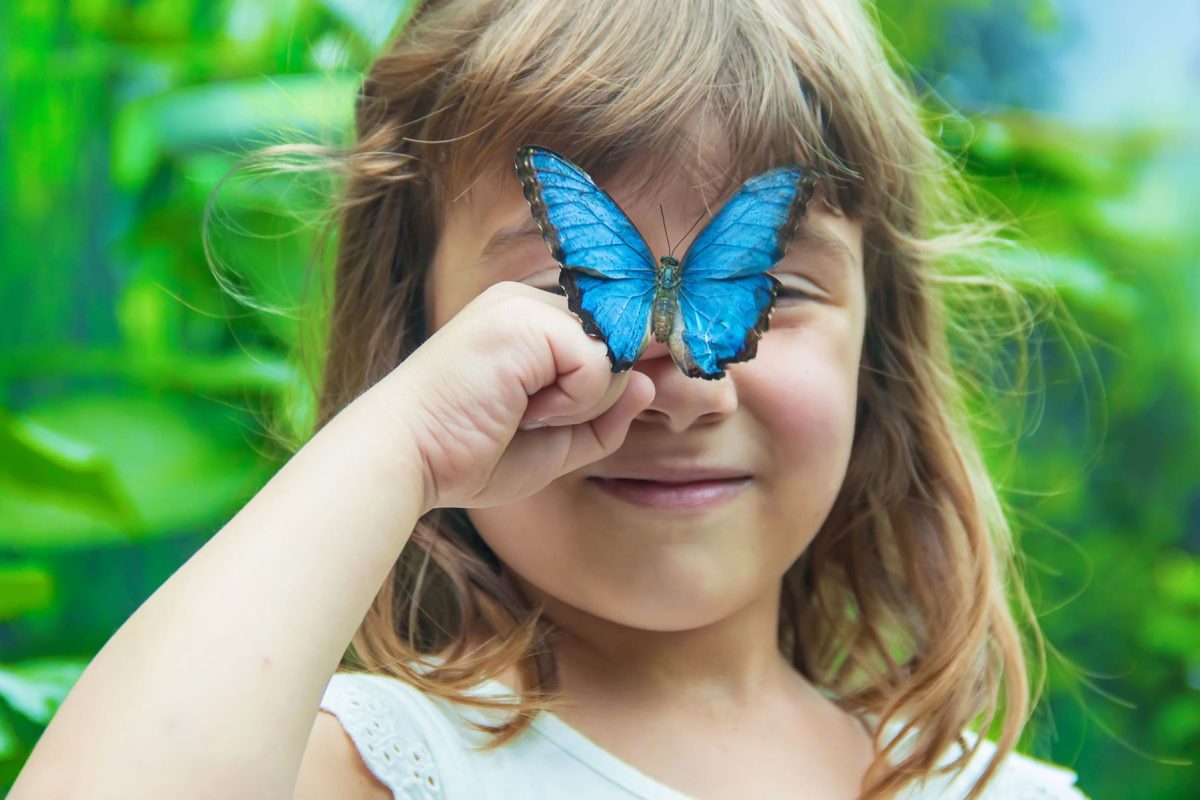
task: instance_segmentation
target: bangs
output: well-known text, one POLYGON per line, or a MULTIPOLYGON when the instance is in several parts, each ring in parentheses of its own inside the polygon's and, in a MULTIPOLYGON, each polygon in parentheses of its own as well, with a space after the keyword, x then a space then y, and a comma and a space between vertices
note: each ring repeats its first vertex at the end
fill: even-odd
MULTIPOLYGON (((823 55, 835 49, 827 40, 839 28, 829 8, 721 0, 612 0, 602 3, 471 3, 476 28, 464 31, 464 3, 433 4, 412 20, 395 47, 404 52, 407 40, 462 39, 454 61, 427 78, 428 108, 413 109, 400 133, 430 184, 439 207, 467 191, 476 180, 511 175, 514 151, 522 144, 537 144, 562 153, 600 180, 631 167, 635 182, 651 182, 669 171, 687 175, 698 186, 712 186, 720 196, 752 175, 779 164, 794 163, 817 170, 829 184, 818 188, 825 201, 854 216, 861 202, 861 174, 856 164, 866 154, 845 152, 844 142, 871 139, 839 132, 849 121, 830 100, 862 96, 854 70, 828 63, 823 55)), ((389 96, 385 85, 376 85, 363 95, 389 96)), ((383 84, 390 76, 376 72, 370 80, 383 84)), ((394 78, 411 81, 419 72, 394 78)))

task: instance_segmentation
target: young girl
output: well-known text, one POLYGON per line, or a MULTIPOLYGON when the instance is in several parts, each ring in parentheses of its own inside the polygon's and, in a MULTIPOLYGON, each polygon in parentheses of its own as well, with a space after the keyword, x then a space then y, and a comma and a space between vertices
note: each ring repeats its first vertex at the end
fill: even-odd
POLYGON ((657 798, 1081 798, 1073 772, 1014 752, 1032 704, 1023 642, 1010 602, 1041 641, 1012 562, 1009 530, 970 434, 948 344, 947 298, 952 289, 1003 285, 949 265, 998 229, 963 212, 951 164, 925 134, 913 96, 891 70, 869 17, 854 0, 608 0, 600 2, 449 0, 423 4, 365 79, 357 105, 357 143, 332 161, 347 173, 320 429, 252 500, 130 618, 88 667, 38 744, 13 791, 13 798, 657 798), (823 176, 788 252, 772 269, 782 288, 756 354, 714 381, 688 378, 653 340, 630 371, 612 372, 604 342, 586 334, 556 282, 559 273, 513 171, 513 153, 524 143, 551 147, 586 169, 627 213, 657 257, 750 177, 778 164, 802 164, 823 176), (989 730, 998 722, 997 744, 967 729, 989 730))

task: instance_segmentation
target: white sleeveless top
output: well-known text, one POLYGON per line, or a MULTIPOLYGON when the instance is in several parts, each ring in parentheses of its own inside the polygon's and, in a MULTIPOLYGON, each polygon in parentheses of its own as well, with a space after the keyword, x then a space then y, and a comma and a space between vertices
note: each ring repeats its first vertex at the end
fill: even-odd
MULTIPOLYGON (((698 800, 661 783, 600 747, 550 712, 539 712, 529 729, 499 749, 483 752, 472 750, 489 737, 466 724, 465 716, 494 724, 505 717, 502 713, 467 707, 428 695, 400 680, 386 675, 335 673, 319 705, 336 716, 353 741, 364 763, 397 800, 575 800, 698 800)), ((984 800, 1090 800, 1074 785, 1077 775, 1072 770, 1014 752, 1004 761, 983 795, 984 800)), ((962 800, 996 748, 986 739, 966 769, 957 776, 935 776, 902 792, 897 800, 962 800)), ((510 689, 497 681, 488 681, 471 691, 477 694, 507 695, 510 689)), ((902 723, 894 719, 885 731, 885 744, 902 723)), ((952 760, 958 746, 953 746, 941 763, 952 760)), ((968 744, 973 744, 977 735, 963 731, 968 744)))

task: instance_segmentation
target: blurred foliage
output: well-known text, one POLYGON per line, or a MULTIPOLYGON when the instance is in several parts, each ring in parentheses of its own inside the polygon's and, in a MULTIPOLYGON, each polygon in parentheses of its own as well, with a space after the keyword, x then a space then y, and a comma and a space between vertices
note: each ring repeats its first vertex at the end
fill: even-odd
MULTIPOLYGON (((204 207, 226 171, 250 148, 276 141, 345 140, 358 76, 404 11, 401 0, 73 1, 50 3, 0 3, 0 187, 0 296, 6 312, 0 342, 0 785, 7 786, 84 665, 138 605, 261 487, 313 421, 303 365, 293 362, 300 317, 310 313, 306 280, 325 186, 301 176, 241 175, 221 186, 212 246, 227 287, 214 280, 200 236, 204 207), (263 418, 284 420, 281 431, 263 431, 263 418), (254 300, 238 305, 225 287, 254 300)), ((1003 262, 1015 277, 1050 277, 1086 342, 1047 327, 1034 342, 1039 391, 1015 452, 999 433, 989 443, 993 470, 1011 507, 1041 623, 1052 646, 1046 714, 1021 749, 1078 770, 1081 787, 1095 798, 1194 798, 1200 788, 1188 754, 1200 753, 1200 421, 1200 342, 1193 316, 1200 303, 1197 226, 1200 157, 1193 143, 1166 125, 1089 132, 1019 107, 1017 87, 1036 81, 1038 32, 1054 30, 1055 20, 1045 3, 1018 3, 1005 14, 978 0, 880 1, 880 23, 917 88, 926 93, 940 137, 997 205, 1018 217, 1030 242, 1003 262), (963 63, 971 55, 973 80, 1001 85, 1007 107, 957 114, 929 87, 963 63), (1009 53, 1009 70, 979 55, 1009 53)))

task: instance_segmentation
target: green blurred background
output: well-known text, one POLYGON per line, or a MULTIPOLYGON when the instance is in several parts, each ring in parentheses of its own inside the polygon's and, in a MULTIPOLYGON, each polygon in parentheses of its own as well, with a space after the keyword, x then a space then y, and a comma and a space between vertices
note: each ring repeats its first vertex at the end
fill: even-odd
MULTIPOLYGON (((400 0, 142 0, 0 2, 0 304, 0 788, 7 788, 57 706, 88 660, 139 604, 257 491, 312 422, 310 388, 294 356, 300 318, 312 312, 304 285, 327 184, 318 177, 243 172, 219 191, 212 244, 230 287, 253 301, 235 303, 209 269, 200 233, 205 205, 219 180, 247 148, 292 139, 346 142, 356 80, 408 4, 400 0)), ((1139 8, 1109 0, 1024 0, 995 5, 969 0, 885 0, 876 7, 903 69, 941 120, 939 134, 984 189, 1020 220, 1031 244, 1005 262, 1016 274, 1051 277, 1087 344, 1038 336, 1039 388, 1012 457, 993 464, 1014 514, 1041 623, 1054 649, 1041 724, 1021 743, 1024 751, 1077 769, 1081 787, 1093 798, 1200 797, 1194 756, 1200 753, 1200 324, 1200 225, 1200 7, 1179 1, 1139 8)))

